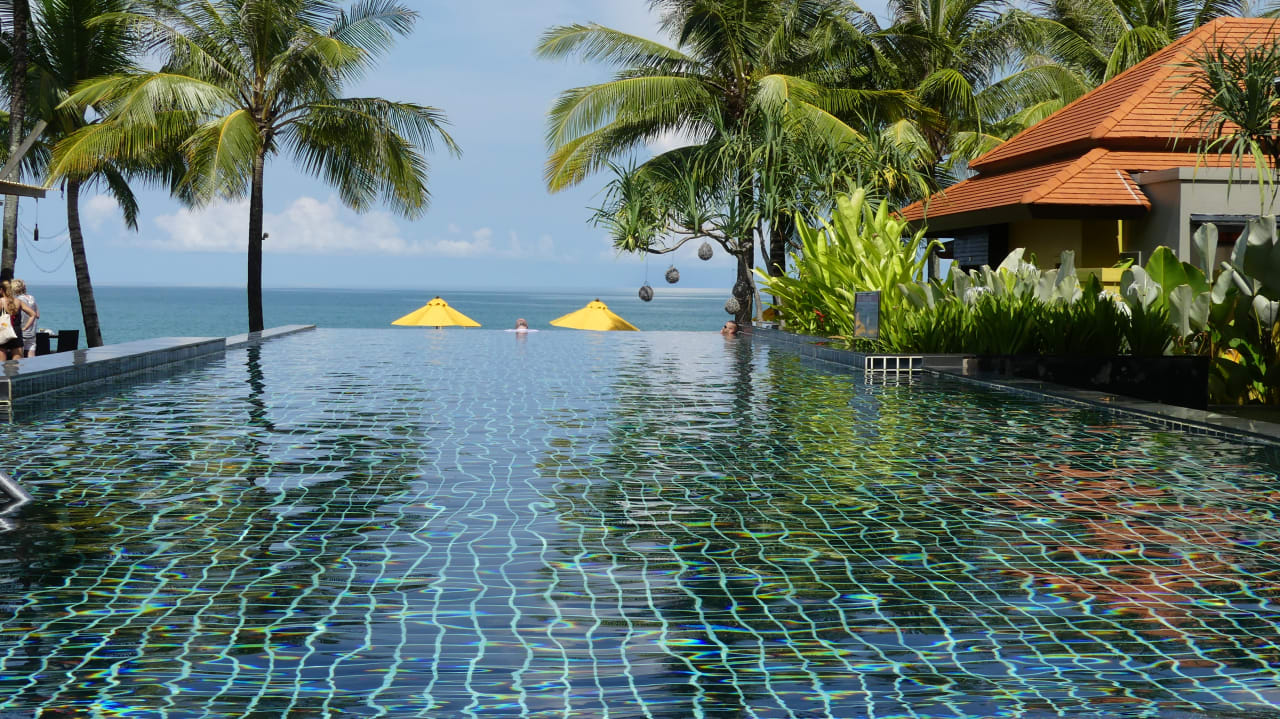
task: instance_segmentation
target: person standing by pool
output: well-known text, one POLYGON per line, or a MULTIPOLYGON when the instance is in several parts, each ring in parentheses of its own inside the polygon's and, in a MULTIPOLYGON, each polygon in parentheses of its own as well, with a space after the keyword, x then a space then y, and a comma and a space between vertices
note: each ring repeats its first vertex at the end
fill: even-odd
POLYGON ((22 327, 19 319, 23 312, 33 315, 37 315, 34 310, 18 299, 11 280, 7 280, 0 284, 0 309, 9 314, 16 337, 0 345, 0 354, 3 360, 20 359, 23 354, 23 338, 22 327))
POLYGON ((38 305, 35 299, 29 292, 23 280, 16 278, 10 281, 17 299, 35 312, 29 314, 24 310, 19 317, 23 342, 23 357, 36 357, 36 349, 37 321, 39 317, 38 305))

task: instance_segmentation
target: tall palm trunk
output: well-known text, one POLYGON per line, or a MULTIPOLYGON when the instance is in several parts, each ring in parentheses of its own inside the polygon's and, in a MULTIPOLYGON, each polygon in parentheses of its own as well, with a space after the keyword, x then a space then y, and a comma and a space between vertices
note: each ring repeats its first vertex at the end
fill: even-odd
POLYGON ((86 256, 78 206, 81 184, 79 180, 68 180, 65 188, 67 208, 67 224, 77 288, 88 347, 98 347, 104 345, 86 256))
POLYGON ((753 286, 754 244, 749 241, 746 246, 737 257, 737 272, 733 295, 739 302, 739 309, 734 318, 740 327, 746 327, 750 322, 753 316, 754 293, 750 290, 753 286), (739 294, 742 289, 746 289, 744 293, 739 294))
MULTIPOLYGON (((12 0, 13 43, 10 94, 10 127, 9 156, 15 155, 22 140, 26 106, 26 81, 28 61, 28 44, 27 31, 29 23, 29 0, 12 0)), ((0 276, 12 277, 16 262, 17 246, 18 196, 5 196, 4 201, 3 232, 3 249, 0 253, 0 276)))
POLYGON ((789 241, 795 230, 794 218, 788 214, 782 213, 770 223, 769 264, 768 270, 769 276, 778 277, 786 274, 786 260, 789 241))
POLYGON ((261 332, 264 328, 262 293, 262 257, 263 207, 263 191, 265 152, 259 151, 254 159, 250 206, 248 250, 247 295, 250 332, 261 332))

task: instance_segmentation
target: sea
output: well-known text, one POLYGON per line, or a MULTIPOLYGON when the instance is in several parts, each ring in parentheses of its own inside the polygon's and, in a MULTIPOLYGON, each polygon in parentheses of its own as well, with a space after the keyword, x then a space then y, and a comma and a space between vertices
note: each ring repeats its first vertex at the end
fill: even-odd
MULTIPOLYGON (((548 325, 551 319, 579 309, 596 298, 643 331, 717 331, 729 317, 723 309, 729 290, 656 287, 652 302, 641 302, 635 290, 540 290, 518 291, 459 290, 434 292, 408 289, 399 290, 263 289, 264 317, 267 328, 289 324, 311 324, 328 328, 386 328, 401 331, 421 331, 414 328, 391 328, 392 321, 424 305, 437 294, 488 330, 512 328, 517 318, 526 318, 533 329, 563 331, 548 325)), ((95 286, 95 296, 105 344, 166 336, 222 337, 247 331, 247 302, 244 288, 95 286)), ((39 305, 39 327, 55 331, 66 329, 80 330, 80 348, 86 346, 78 297, 74 286, 33 286, 29 288, 39 305)))

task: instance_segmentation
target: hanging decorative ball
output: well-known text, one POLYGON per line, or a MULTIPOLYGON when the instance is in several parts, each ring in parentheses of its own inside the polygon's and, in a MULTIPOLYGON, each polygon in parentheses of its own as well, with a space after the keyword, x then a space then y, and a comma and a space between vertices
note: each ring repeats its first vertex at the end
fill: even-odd
POLYGON ((699 248, 698 247, 697 256, 702 260, 706 261, 711 259, 713 255, 713 249, 709 242, 703 242, 699 248))
POLYGON ((733 296, 741 300, 749 297, 751 293, 751 287, 745 280, 740 280, 734 284, 732 291, 733 296))
POLYGON ((641 300, 645 302, 648 302, 652 300, 654 292, 652 287, 646 282, 639 290, 638 295, 641 300))
POLYGON ((680 277, 679 271, 673 265, 668 268, 665 274, 666 281, 671 284, 674 284, 678 282, 680 277))
POLYGON ((741 308, 741 304, 738 299, 734 297, 730 297, 725 303, 724 308, 727 313, 731 315, 737 315, 741 308))

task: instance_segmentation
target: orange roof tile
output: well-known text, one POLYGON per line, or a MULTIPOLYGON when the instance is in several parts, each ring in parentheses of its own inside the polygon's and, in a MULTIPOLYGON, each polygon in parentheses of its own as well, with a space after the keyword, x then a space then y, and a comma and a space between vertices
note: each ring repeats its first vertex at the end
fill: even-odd
POLYGON ((1066 107, 993 149, 969 165, 980 173, 1003 172, 1068 155, 1075 156, 1095 146, 1121 150, 1171 151, 1188 149, 1188 145, 1199 140, 1199 134, 1187 126, 1194 122, 1196 112, 1189 93, 1178 94, 1191 77, 1183 64, 1192 60, 1203 48, 1224 45, 1237 46, 1250 42, 1273 41, 1280 37, 1280 20, 1256 18, 1219 18, 1204 25, 1073 102, 1066 107))
POLYGON ((1096 148, 1082 155, 1003 173, 976 176, 961 182, 932 197, 928 204, 917 202, 904 208, 900 214, 904 219, 912 222, 975 211, 1022 205, 1045 208, 1056 206, 1148 210, 1151 203, 1133 178, 1133 173, 1201 165, 1222 167, 1231 164, 1227 156, 1210 156, 1201 161, 1195 153, 1151 152, 1115 152, 1102 148, 1096 148))

